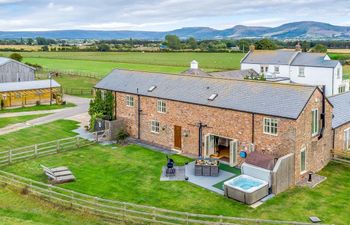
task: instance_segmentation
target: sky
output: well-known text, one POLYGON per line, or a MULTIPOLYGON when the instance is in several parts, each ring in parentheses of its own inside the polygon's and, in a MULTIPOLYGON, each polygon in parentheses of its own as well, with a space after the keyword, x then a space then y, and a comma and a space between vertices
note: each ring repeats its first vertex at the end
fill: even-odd
POLYGON ((29 31, 82 29, 99 30, 134 30, 167 31, 184 27, 211 27, 217 29, 225 29, 238 25, 261 26, 277 26, 288 22, 305 21, 316 21, 330 23, 335 25, 350 26, 350 0, 268 0, 264 1, 258 0, 199 0, 195 1, 191 0, 97 0, 93 1, 83 0, 0 0, 0 31, 29 31))

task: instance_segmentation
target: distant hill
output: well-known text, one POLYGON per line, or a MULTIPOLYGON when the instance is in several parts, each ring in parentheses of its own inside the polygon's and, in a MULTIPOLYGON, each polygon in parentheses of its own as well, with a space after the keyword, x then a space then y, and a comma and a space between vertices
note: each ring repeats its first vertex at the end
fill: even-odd
POLYGON ((142 31, 129 31, 125 30, 117 31, 78 30, 37 31, 0 31, 0 39, 29 38, 41 37, 57 39, 127 39, 131 38, 136 39, 161 40, 168 34, 175 34, 184 40, 189 37, 193 37, 200 40, 207 39, 248 38, 265 38, 263 37, 279 39, 311 39, 315 40, 324 39, 329 39, 350 40, 350 27, 341 26, 337 26, 325 23, 310 21, 288 23, 277 27, 262 27, 238 25, 228 29, 222 30, 218 30, 207 27, 188 27, 164 32, 142 31))

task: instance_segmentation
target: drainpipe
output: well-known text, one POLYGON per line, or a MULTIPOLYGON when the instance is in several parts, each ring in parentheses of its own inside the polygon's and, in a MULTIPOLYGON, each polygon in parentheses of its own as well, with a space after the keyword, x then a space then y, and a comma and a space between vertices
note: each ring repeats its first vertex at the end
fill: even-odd
POLYGON ((202 157, 202 124, 200 121, 199 126, 199 137, 198 142, 199 140, 198 145, 199 145, 198 152, 198 156, 201 157, 202 157))
POLYGON ((323 135, 325 127, 325 111, 326 105, 325 107, 326 103, 326 97, 325 95, 326 87, 327 86, 323 85, 322 90, 322 112, 321 116, 322 122, 322 126, 318 139, 319 141, 323 136, 323 135))
POLYGON ((140 122, 141 113, 142 111, 140 105, 141 105, 140 103, 140 99, 139 90, 137 87, 137 94, 138 104, 137 113, 137 117, 138 125, 137 123, 138 129, 138 133, 137 138, 140 139, 140 128, 141 120, 140 122))
POLYGON ((256 114, 252 113, 252 128, 251 132, 252 136, 251 143, 253 144, 255 140, 253 139, 255 139, 254 135, 255 131, 254 133, 255 127, 255 115, 256 114))
POLYGON ((332 95, 334 95, 334 69, 333 67, 332 78, 332 95))
POLYGON ((117 94, 118 93, 114 92, 114 118, 116 121, 117 117, 117 94))

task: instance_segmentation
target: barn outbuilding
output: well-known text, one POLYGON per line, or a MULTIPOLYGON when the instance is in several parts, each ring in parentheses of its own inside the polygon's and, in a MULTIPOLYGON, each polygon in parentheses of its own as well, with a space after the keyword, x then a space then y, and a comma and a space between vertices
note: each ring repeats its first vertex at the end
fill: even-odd
POLYGON ((20 62, 10 59, 11 58, 0 57, 0 83, 10 82, 14 82, 31 81, 35 80, 35 68, 32 67, 20 62))

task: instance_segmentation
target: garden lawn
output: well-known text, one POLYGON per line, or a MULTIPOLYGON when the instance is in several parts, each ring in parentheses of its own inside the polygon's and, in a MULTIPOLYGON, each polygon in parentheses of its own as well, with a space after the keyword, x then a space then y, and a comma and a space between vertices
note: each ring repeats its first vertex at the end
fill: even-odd
MULTIPOLYGON (((350 197, 349 193, 350 187, 350 167, 346 165, 331 163, 320 173, 327 176, 327 180, 314 189, 302 188, 293 188, 279 195, 256 209, 251 208, 245 205, 194 185, 186 181, 164 182, 159 181, 162 166, 166 163, 165 155, 136 145, 121 147, 94 145, 81 149, 16 164, 4 168, 5 171, 14 173, 43 182, 47 182, 47 177, 43 174, 40 163, 50 167, 63 166, 68 166, 76 177, 76 182, 59 185, 62 187, 95 196, 147 205, 175 210, 209 214, 256 218, 303 221, 307 222, 309 216, 319 216, 325 223, 344 224, 350 224, 348 213, 350 209, 350 197)), ((176 155, 172 156, 177 164, 182 165, 190 159, 176 155)))
POLYGON ((99 79, 92 78, 79 76, 74 76, 65 75, 54 78, 63 87, 64 93, 71 95, 82 97, 92 98, 93 97, 90 90, 92 90, 94 86, 98 83, 99 79), (83 89, 83 92, 81 92, 81 89, 83 89))
POLYGON ((32 196, 23 195, 17 192, 15 192, 6 188, 0 187, 0 224, 5 225, 42 225, 46 224, 57 225, 64 225, 68 224, 75 225, 89 225, 106 224, 101 219, 85 213, 81 213, 60 207, 56 207, 49 203, 45 201, 39 199, 32 196))
POLYGON ((0 110, 0 113, 8 113, 23 112, 34 111, 51 110, 61 109, 69 107, 73 107, 77 105, 73 104, 74 103, 68 103, 64 105, 62 105, 54 104, 50 106, 51 105, 41 105, 29 106, 14 108, 7 108, 0 110))
POLYGON ((72 137, 78 135, 71 130, 78 129, 79 125, 78 122, 67 120, 58 120, 53 122, 29 128, 22 129, 18 131, 13 132, 0 136, 0 151, 9 149, 10 148, 14 148, 36 144, 55 140, 63 138, 72 137))
POLYGON ((34 119, 49 115, 50 114, 37 114, 35 115, 30 115, 14 117, 0 118, 0 128, 2 128, 12 124, 21 123, 34 119))
POLYGON ((343 79, 350 79, 350 65, 344 65, 343 68, 343 79))

